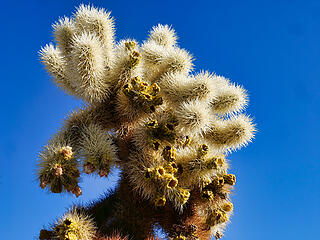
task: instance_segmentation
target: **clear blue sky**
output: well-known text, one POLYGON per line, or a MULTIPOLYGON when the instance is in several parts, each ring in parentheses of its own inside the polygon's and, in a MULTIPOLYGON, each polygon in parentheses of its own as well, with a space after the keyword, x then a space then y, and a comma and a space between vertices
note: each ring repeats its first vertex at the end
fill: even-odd
MULTIPOLYGON (((259 131, 253 144, 231 155, 232 170, 237 176, 237 185, 233 196, 235 212, 224 239, 229 240, 280 240, 316 239, 319 234, 320 219, 320 156, 319 152, 320 132, 320 2, 308 0, 248 1, 240 0, 176 1, 139 1, 91 1, 94 5, 111 10, 116 20, 117 38, 133 37, 140 41, 144 39, 149 29, 158 23, 171 24, 180 35, 180 45, 195 55, 196 70, 204 69, 216 72, 244 85, 250 95, 250 105, 247 111, 255 118, 259 131)), ((86 202, 94 199, 106 189, 115 186, 116 176, 111 177, 110 181, 91 178, 85 178, 82 183, 84 195, 77 200, 72 196, 59 196, 46 193, 39 188, 35 175, 37 153, 59 126, 64 116, 80 103, 62 92, 52 84, 38 59, 37 52, 41 47, 52 40, 51 25, 59 16, 69 15, 80 2, 56 0, 26 1, 2 1, 0 18, 1 24, 1 90, 0 99, 2 107, 0 122, 1 126, 0 149, 1 168, 0 181, 0 227, 1 239, 14 240, 35 239, 42 226, 52 221, 74 202, 86 202)))

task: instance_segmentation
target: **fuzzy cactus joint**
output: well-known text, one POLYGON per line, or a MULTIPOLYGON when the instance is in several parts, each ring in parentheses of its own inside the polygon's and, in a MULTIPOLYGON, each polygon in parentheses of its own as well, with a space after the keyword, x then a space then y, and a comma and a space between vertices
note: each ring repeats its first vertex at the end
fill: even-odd
POLYGON ((111 170, 116 168, 120 170, 120 179, 116 188, 103 198, 84 206, 74 206, 55 222, 40 231, 39 240, 106 240, 124 239, 145 240, 157 239, 154 228, 161 228, 169 240, 205 240, 213 238, 220 239, 232 215, 233 207, 230 197, 237 178, 228 171, 229 162, 226 155, 247 145, 254 137, 255 125, 244 110, 248 103, 248 99, 246 90, 222 76, 206 71, 194 72, 193 55, 178 46, 176 32, 168 25, 157 25, 151 29, 146 40, 140 43, 133 39, 115 40, 114 20, 108 11, 88 5, 80 5, 71 17, 63 17, 53 24, 54 42, 43 47, 39 53, 42 62, 56 85, 69 94, 83 101, 84 106, 70 113, 57 133, 48 142, 39 153, 38 176, 40 187, 54 193, 69 193, 77 197, 83 194, 78 182, 82 174, 96 175, 100 177, 107 177, 111 170))

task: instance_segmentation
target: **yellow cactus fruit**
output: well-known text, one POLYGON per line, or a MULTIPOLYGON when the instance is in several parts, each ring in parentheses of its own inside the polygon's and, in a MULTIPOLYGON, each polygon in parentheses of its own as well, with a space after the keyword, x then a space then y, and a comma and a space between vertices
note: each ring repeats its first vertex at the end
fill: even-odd
POLYGON ((137 66, 140 62, 141 58, 141 54, 140 53, 136 51, 132 51, 130 55, 130 67, 133 68, 137 66))
POLYGON ((227 174, 223 176, 223 178, 226 184, 233 185, 235 185, 236 179, 235 175, 231 174, 227 174))
POLYGON ((83 240, 92 239, 95 235, 96 229, 91 219, 81 214, 76 211, 72 210, 72 211, 68 213, 61 219, 58 222, 54 228, 54 235, 59 238, 56 239, 67 240, 83 240))
POLYGON ((171 189, 175 188, 178 184, 178 180, 172 175, 170 174, 166 174, 165 178, 166 180, 166 184, 167 182, 166 187, 170 189, 171 189))
POLYGON ((174 240, 186 240, 186 237, 180 234, 180 235, 174 238, 174 240))
POLYGON ((160 91, 160 88, 157 83, 153 83, 151 86, 151 91, 150 92, 152 96, 153 96, 157 95, 160 91))
POLYGON ((209 177, 203 177, 201 180, 200 184, 201 188, 204 188, 209 185, 212 181, 209 177))
POLYGON ((157 207, 161 207, 165 205, 166 203, 166 199, 164 195, 161 195, 157 196, 155 200, 155 204, 157 207))
POLYGON ((230 202, 225 203, 222 207, 222 208, 225 212, 229 212, 233 210, 233 204, 230 202))
POLYGON ((175 161, 176 159, 176 150, 175 148, 170 146, 166 146, 164 149, 162 154, 164 159, 167 161, 172 162, 170 161, 175 161))
POLYGON ((218 165, 217 163, 217 159, 216 158, 212 158, 212 159, 207 160, 205 163, 206 168, 209 169, 217 169, 218 165))
POLYGON ((134 50, 136 46, 136 42, 134 41, 127 41, 126 43, 125 41, 125 46, 127 50, 131 51, 134 50))
POLYGON ((160 166, 161 167, 157 167, 155 170, 155 174, 157 178, 162 178, 163 177, 165 173, 165 169, 164 168, 160 166))
POLYGON ((224 183, 224 178, 220 177, 218 177, 213 180, 213 184, 216 188, 220 188, 223 187, 224 183))
POLYGON ((147 127, 151 129, 154 128, 158 127, 158 123, 157 120, 152 120, 148 122, 147 123, 147 127))
POLYGON ((190 192, 188 190, 181 188, 179 188, 177 194, 178 200, 181 205, 184 205, 188 200, 190 196, 190 192))
POLYGON ((174 174, 178 172, 178 164, 177 166, 176 162, 170 162, 164 166, 165 171, 168 173, 174 174))
POLYGON ((139 109, 146 113, 151 113, 155 111, 155 107, 162 104, 164 102, 163 101, 162 97, 156 95, 160 92, 160 89, 158 85, 154 83, 150 87, 147 82, 141 80, 141 77, 137 76, 132 78, 131 78, 129 83, 125 84, 123 88, 123 92, 125 96, 129 98, 131 103, 134 107, 139 109))
POLYGON ((212 191, 208 190, 206 190, 201 193, 202 198, 203 198, 210 201, 214 199, 214 195, 212 191))
POLYGON ((213 226, 218 224, 227 222, 229 219, 229 218, 226 214, 225 212, 218 210, 214 210, 207 218, 206 222, 209 226, 213 226))
POLYGON ((225 156, 223 155, 218 155, 220 156, 216 156, 217 163, 219 166, 223 166, 225 162, 225 156))

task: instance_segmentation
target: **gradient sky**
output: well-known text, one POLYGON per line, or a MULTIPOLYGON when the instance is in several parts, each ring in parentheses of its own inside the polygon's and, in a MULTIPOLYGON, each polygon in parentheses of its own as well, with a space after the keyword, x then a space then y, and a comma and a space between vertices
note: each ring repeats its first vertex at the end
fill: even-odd
MULTIPOLYGON (((320 2, 304 0, 250 1, 240 0, 176 1, 172 0, 150 1, 115 1, 91 1, 94 5, 111 10, 116 20, 117 39, 131 37, 140 41, 144 40, 150 28, 159 23, 172 25, 178 33, 180 45, 194 54, 197 72, 202 69, 213 71, 243 85, 250 93, 250 105, 246 111, 255 118, 259 131, 254 142, 246 148, 229 156, 232 164, 232 171, 238 177, 233 199, 235 208, 234 215, 223 239, 228 240, 301 240, 316 239, 319 234, 320 196, 320 156, 319 152, 320 116, 320 2)), ((63 196, 46 193, 39 188, 35 175, 38 151, 57 130, 66 114, 81 103, 64 93, 54 86, 39 61, 37 53, 41 46, 52 41, 51 24, 61 16, 71 14, 81 1, 52 0, 26 1, 2 1, 0 18, 1 26, 1 89, 0 100, 2 104, 0 148, 1 170, 0 179, 0 227, 1 239, 12 240, 36 239, 41 228, 62 214, 71 204, 93 200, 107 189, 116 186, 117 174, 112 175, 107 181, 85 176, 81 184, 84 194, 77 199, 70 195, 63 196)))

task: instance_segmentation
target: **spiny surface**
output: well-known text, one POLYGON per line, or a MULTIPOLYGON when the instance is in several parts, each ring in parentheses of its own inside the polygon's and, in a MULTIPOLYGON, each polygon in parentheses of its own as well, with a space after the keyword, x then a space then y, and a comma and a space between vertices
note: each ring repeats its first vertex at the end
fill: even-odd
POLYGON ((39 155, 38 175, 40 187, 55 193, 69 192, 78 197, 82 192, 78 182, 82 174, 95 174, 106 178, 113 166, 121 168, 121 179, 117 189, 94 203, 87 206, 74 208, 46 230, 41 230, 40 239, 82 239, 154 239, 154 227, 161 227, 169 239, 209 239, 212 235, 218 239, 222 237, 223 231, 232 214, 233 206, 229 196, 236 181, 235 175, 228 173, 227 154, 248 144, 254 136, 255 128, 251 118, 242 113, 248 102, 247 93, 241 86, 231 83, 228 79, 206 71, 193 72, 193 56, 187 51, 177 45, 177 35, 171 27, 160 24, 152 28, 147 39, 141 45, 133 39, 115 40, 114 21, 109 12, 92 6, 80 5, 72 16, 59 19, 53 26, 55 41, 42 48, 40 52, 41 60, 52 77, 55 84, 67 93, 85 101, 84 107, 69 114, 62 127, 49 141, 39 155))

